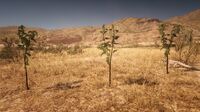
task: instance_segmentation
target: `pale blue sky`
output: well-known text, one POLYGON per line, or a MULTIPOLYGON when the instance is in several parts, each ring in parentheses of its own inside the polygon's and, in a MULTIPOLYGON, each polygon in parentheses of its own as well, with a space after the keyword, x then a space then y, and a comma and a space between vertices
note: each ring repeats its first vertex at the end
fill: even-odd
POLYGON ((146 17, 163 19, 167 19, 174 16, 181 15, 200 8, 200 0, 0 0, 0 26, 24 25, 29 26, 47 28, 57 28, 70 27, 85 26, 100 25, 105 23, 109 23, 115 20, 126 17, 146 17))

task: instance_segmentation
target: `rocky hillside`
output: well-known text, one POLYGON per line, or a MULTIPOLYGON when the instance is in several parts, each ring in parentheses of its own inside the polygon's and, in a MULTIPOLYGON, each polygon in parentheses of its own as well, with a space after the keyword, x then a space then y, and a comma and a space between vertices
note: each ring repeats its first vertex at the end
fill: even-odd
MULTIPOLYGON (((158 24, 161 22, 157 19, 145 18, 126 18, 119 20, 112 23, 111 24, 114 24, 120 32, 119 31, 119 36, 122 37, 118 40, 122 43, 119 44, 135 44, 139 43, 142 44, 145 42, 153 42, 157 39, 158 35, 158 30, 157 32, 158 26, 158 24)), ((53 30, 49 31, 48 35, 46 36, 48 37, 47 41, 51 43, 58 44, 58 43, 69 44, 73 43, 78 42, 85 44, 93 44, 98 43, 101 39, 101 34, 100 32, 101 28, 99 27, 83 27, 79 28, 70 28, 53 30)), ((110 24, 107 25, 109 27, 110 24)))
POLYGON ((179 16, 168 19, 167 21, 173 23, 177 23, 192 27, 192 28, 200 30, 200 9, 196 10, 182 16, 179 16))
MULTIPOLYGON (((15 26, 9 26, 5 27, 0 27, 0 44, 1 42, 1 38, 8 37, 17 37, 17 31, 18 29, 17 28, 19 27, 15 26)), ((40 38, 41 38, 47 35, 49 32, 48 30, 41 28, 36 28, 30 27, 26 29, 29 30, 36 30, 38 33, 40 38)))
POLYGON ((165 21, 167 22, 181 24, 185 26, 187 26, 191 28, 192 29, 193 29, 195 37, 199 39, 200 37, 200 9, 196 10, 182 16, 179 16, 171 18, 165 21))
MULTIPOLYGON (((124 18, 117 21, 115 21, 107 25, 108 27, 110 24, 114 24, 120 32, 119 33, 120 39, 119 37, 120 44, 127 45, 136 45, 140 44, 144 45, 148 44, 155 44, 155 43, 160 40, 158 38, 159 34, 158 30, 158 26, 161 21, 157 19, 153 18, 133 18, 129 17, 131 18, 124 18)), ((97 26, 96 27, 92 26, 91 26, 86 27, 72 28, 67 28, 50 30, 39 28, 28 28, 30 29, 38 31, 40 35, 40 38, 45 38, 48 43, 59 44, 67 44, 80 43, 89 45, 98 43, 101 39, 101 35, 100 32, 101 28, 97 26)), ((176 23, 188 26, 193 29, 195 37, 196 38, 200 38, 200 9, 199 9, 185 15, 171 18, 163 22, 174 23, 176 23)), ((11 36, 16 36, 17 28, 18 27, 3 27, 1 28, 0 29, 0 38, 6 36, 4 35, 11 36)))
POLYGON ((139 43, 137 44, 154 43, 158 38, 159 34, 158 30, 158 26, 160 22, 160 20, 152 18, 126 18, 121 20, 113 22, 118 28, 120 32, 120 34, 119 34, 121 38, 119 39, 122 41, 119 41, 126 44, 139 43))

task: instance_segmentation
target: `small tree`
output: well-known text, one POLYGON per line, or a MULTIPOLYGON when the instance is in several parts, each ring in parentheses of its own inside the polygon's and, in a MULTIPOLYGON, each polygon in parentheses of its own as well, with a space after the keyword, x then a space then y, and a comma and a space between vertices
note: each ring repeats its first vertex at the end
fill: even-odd
POLYGON ((22 25, 18 27, 18 35, 20 40, 19 47, 23 49, 24 53, 23 51, 24 62, 25 78, 26 83, 25 81, 26 88, 27 90, 31 89, 29 87, 28 78, 27 65, 29 65, 29 57, 31 56, 30 52, 30 48, 32 41, 36 42, 35 39, 36 35, 37 37, 37 32, 35 31, 28 31, 28 33, 25 32, 25 27, 22 25))
POLYGON ((102 38, 103 42, 97 47, 101 50, 102 50, 102 54, 100 55, 104 55, 105 53, 106 57, 106 61, 108 65, 109 73, 109 86, 111 86, 111 81, 112 71, 111 73, 112 69, 112 60, 113 52, 114 54, 117 50, 115 48, 116 43, 117 45, 116 41, 119 37, 118 35, 117 37, 118 30, 115 29, 114 25, 112 25, 110 29, 107 29, 104 24, 102 27, 102 31, 101 31, 103 39, 102 38), (106 34, 109 33, 109 34, 107 37, 106 34))
POLYGON ((166 63, 166 71, 167 75, 169 72, 169 68, 168 70, 169 64, 169 59, 170 49, 172 46, 173 41, 174 39, 180 31, 181 26, 179 25, 173 24, 173 27, 170 34, 167 34, 165 33, 167 24, 162 24, 159 26, 159 30, 161 37, 160 35, 162 45, 162 49, 165 49, 164 54, 166 61, 165 59, 166 63))

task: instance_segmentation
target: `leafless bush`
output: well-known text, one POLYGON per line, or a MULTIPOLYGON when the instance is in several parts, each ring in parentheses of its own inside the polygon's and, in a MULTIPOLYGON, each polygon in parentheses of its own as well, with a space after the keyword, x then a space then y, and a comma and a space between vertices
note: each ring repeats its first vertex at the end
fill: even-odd
POLYGON ((15 62, 18 61, 19 61, 20 55, 20 50, 18 46, 17 47, 18 39, 14 37, 5 37, 1 39, 2 42, 4 46, 1 50, 0 53, 0 58, 3 59, 4 59, 15 62))
POLYGON ((178 36, 174 42, 175 44, 175 52, 176 50, 174 58, 175 59, 179 61, 183 62, 187 64, 191 64, 195 63, 196 60, 199 53, 200 48, 198 47, 200 47, 199 43, 195 40, 193 39, 192 30, 182 29, 182 31, 180 35, 178 36))
POLYGON ((83 53, 83 48, 79 45, 77 44, 71 47, 69 47, 68 46, 67 53, 73 55, 83 53))

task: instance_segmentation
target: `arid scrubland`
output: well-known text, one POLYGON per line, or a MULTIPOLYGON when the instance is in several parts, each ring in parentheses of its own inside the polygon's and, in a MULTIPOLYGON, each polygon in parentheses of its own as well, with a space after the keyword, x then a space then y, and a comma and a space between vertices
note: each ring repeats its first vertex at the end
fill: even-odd
POLYGON ((182 16, 175 17, 167 20, 161 20, 154 18, 124 18, 105 25, 106 28, 112 25, 111 29, 100 28, 100 26, 93 26, 72 28, 52 29, 35 28, 31 27, 27 28, 25 32, 16 26, 0 27, 0 112, 200 112, 200 26, 200 9, 182 16), (34 36, 37 43, 30 43, 34 36), (20 41, 23 49, 19 48, 20 41), (158 27, 162 24, 167 27, 158 27), (102 53, 107 55, 101 56, 102 53), (23 56, 25 57, 23 63, 23 56), (28 74, 26 76, 26 69, 28 74), (107 35, 103 35, 107 32, 107 35))
MULTIPOLYGON (((0 60, 0 111, 19 112, 105 112, 109 111, 118 112, 200 112, 200 77, 199 72, 190 72, 174 68, 169 69, 170 73, 166 75, 164 65, 162 60, 163 56, 163 52, 158 48, 119 48, 118 52, 115 53, 113 59, 112 82, 111 87, 108 87, 108 66, 105 61, 105 57, 100 56, 101 51, 95 48, 85 48, 82 54, 70 55, 65 52, 56 54, 52 53, 33 53, 29 63, 28 70, 31 90, 28 91, 24 90, 24 85, 25 81, 24 76, 24 72, 22 62, 16 63, 9 63, 3 60, 0 60)), ((170 56, 173 56, 173 52, 170 56)))

